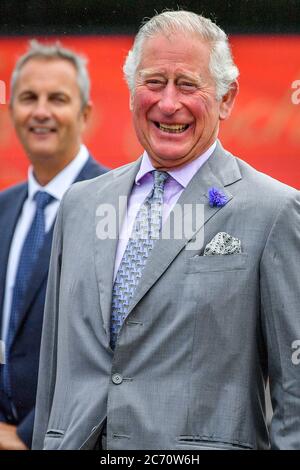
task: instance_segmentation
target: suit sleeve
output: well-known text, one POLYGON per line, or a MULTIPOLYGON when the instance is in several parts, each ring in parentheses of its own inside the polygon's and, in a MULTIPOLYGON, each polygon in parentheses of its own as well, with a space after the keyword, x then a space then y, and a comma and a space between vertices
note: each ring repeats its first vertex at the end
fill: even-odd
POLYGON ((33 408, 22 421, 17 427, 17 434, 20 439, 24 442, 29 449, 31 448, 32 444, 32 438, 34 422, 34 416, 35 412, 34 408, 33 408))
POLYGON ((300 192, 294 191, 288 195, 287 201, 283 205, 276 218, 268 238, 261 261, 261 299, 263 328, 268 355, 268 364, 270 387, 273 411, 270 433, 272 449, 300 449, 300 307, 300 192))
POLYGON ((42 335, 40 357, 38 383, 32 447, 34 449, 42 449, 44 445, 44 440, 48 426, 55 386, 57 353, 57 331, 59 311, 58 305, 59 305, 60 280, 61 268, 62 244, 63 206, 63 199, 60 206, 55 225, 53 237, 52 249, 49 268, 49 272, 46 296, 43 326, 42 335))

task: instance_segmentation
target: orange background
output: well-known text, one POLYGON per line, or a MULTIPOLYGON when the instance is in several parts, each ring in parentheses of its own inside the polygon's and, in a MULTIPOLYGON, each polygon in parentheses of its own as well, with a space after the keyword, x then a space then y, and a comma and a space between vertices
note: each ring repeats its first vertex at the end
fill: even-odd
MULTIPOLYGON (((220 137, 225 147, 260 170, 284 182, 300 189, 300 104, 296 105, 292 103, 292 83, 296 80, 300 80, 300 36, 232 36, 231 42, 235 60, 240 70, 240 92, 231 118, 222 124, 220 137)), ((129 108, 129 94, 122 75, 122 67, 126 54, 132 43, 132 38, 128 36, 70 36, 59 38, 63 44, 88 57, 92 86, 92 97, 94 108, 90 125, 85 136, 85 141, 94 157, 110 168, 136 159, 141 151, 133 130, 129 108)), ((8 105, 0 103, 0 190, 26 178, 28 162, 16 137, 9 118, 8 105)), ((0 80, 6 84, 6 97, 7 103, 9 98, 9 79, 17 57, 26 50, 28 37, 0 38, 0 80)))

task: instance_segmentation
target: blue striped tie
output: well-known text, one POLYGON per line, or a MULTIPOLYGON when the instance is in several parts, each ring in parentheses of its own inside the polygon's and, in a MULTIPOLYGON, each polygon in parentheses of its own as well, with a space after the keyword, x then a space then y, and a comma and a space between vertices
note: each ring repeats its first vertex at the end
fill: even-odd
POLYGON ((153 170, 154 184, 151 192, 140 207, 135 220, 131 236, 128 242, 116 276, 113 288, 112 297, 111 326, 111 349, 115 348, 117 337, 128 311, 129 305, 142 274, 143 269, 156 240, 158 239, 161 228, 164 186, 169 175, 165 172, 153 170))
POLYGON ((6 354, 5 352, 6 360, 3 369, 3 382, 4 390, 9 397, 11 396, 10 369, 9 364, 9 355, 11 346, 16 333, 24 298, 28 289, 28 284, 33 271, 34 266, 38 258, 39 252, 43 245, 45 236, 45 224, 44 209, 54 198, 46 192, 38 191, 34 197, 36 204, 36 212, 32 224, 26 237, 22 248, 14 287, 11 308, 10 321, 5 346, 6 354))

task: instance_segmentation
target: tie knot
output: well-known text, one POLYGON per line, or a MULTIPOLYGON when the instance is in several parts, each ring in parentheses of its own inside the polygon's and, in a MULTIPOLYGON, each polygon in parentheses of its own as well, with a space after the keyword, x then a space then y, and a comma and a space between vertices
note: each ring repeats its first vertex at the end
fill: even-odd
POLYGON ((169 176, 167 172, 155 170, 153 171, 154 183, 154 190, 159 189, 163 191, 165 183, 168 177, 169 176))
POLYGON ((36 203, 37 209, 42 209, 42 210, 54 199, 51 195, 44 191, 36 191, 38 192, 34 195, 34 199, 36 203))

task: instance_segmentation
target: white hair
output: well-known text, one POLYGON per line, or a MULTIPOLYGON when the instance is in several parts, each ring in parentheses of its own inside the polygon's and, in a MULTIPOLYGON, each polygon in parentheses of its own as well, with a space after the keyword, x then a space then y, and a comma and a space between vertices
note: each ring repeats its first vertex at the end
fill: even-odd
POLYGON ((198 35, 202 39, 211 45, 211 51, 209 68, 216 85, 216 98, 221 99, 228 91, 231 85, 238 76, 239 72, 237 67, 234 63, 227 36, 224 31, 209 19, 195 13, 187 11, 180 10, 178 11, 166 11, 156 15, 143 24, 136 36, 133 46, 126 58, 123 69, 126 81, 132 95, 134 96, 136 72, 140 62, 143 50, 144 41, 160 33, 165 34, 180 32, 198 35))
POLYGON ((80 93, 82 109, 88 104, 90 97, 90 80, 86 65, 87 61, 85 58, 68 49, 61 46, 59 42, 52 44, 48 44, 46 45, 41 43, 36 40, 32 40, 29 44, 29 50, 18 59, 12 74, 10 88, 11 86, 11 93, 10 102, 12 105, 16 86, 22 68, 29 60, 36 59, 44 59, 49 60, 56 59, 60 59, 68 61, 75 67, 77 75, 77 81, 80 93))

